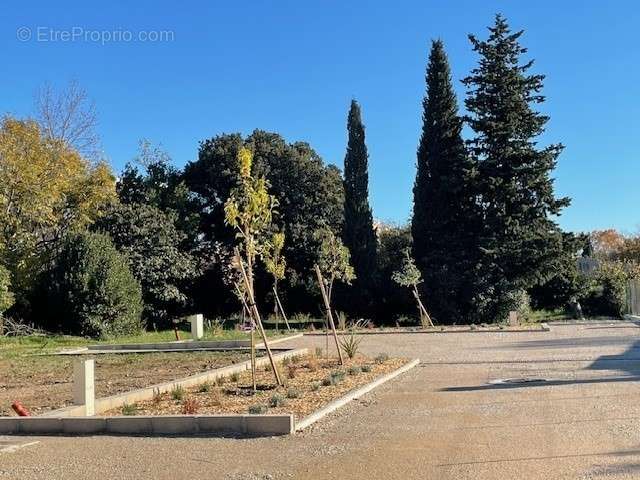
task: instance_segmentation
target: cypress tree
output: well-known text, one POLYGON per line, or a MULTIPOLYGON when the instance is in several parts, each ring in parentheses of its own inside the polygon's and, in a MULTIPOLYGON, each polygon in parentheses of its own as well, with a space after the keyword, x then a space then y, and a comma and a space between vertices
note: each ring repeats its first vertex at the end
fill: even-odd
POLYGON ((368 154, 365 142, 365 128, 362 122, 360 107, 356 101, 352 100, 348 116, 347 126, 348 130, 348 143, 344 163, 344 188, 345 192, 343 242, 349 249, 356 277, 350 295, 349 303, 344 305, 351 311, 361 311, 371 306, 373 289, 375 285, 376 257, 377 241, 373 226, 372 212, 368 201, 368 154))
POLYGON ((452 83, 449 65, 442 41, 436 39, 432 44, 426 72, 426 94, 423 100, 423 127, 417 154, 417 172, 413 190, 414 198, 412 223, 413 255, 424 279, 424 299, 428 309, 439 323, 451 323, 466 319, 470 313, 470 300, 469 273, 474 269, 474 260, 477 256, 477 208, 475 203, 473 186, 474 164, 467 154, 461 134, 462 124, 452 83))
POLYGON ((528 51, 518 43, 523 31, 512 33, 504 17, 496 15, 494 25, 489 28, 489 38, 483 42, 473 35, 468 36, 480 59, 479 64, 463 82, 468 88, 465 104, 469 114, 467 122, 476 134, 469 142, 469 148, 478 163, 479 173, 479 191, 483 212, 483 229, 480 239, 481 262, 475 282, 478 314, 487 322, 503 319, 509 309, 515 309, 523 291, 549 278, 562 256, 562 233, 557 225, 550 217, 560 214, 562 208, 569 204, 569 198, 555 198, 551 173, 563 148, 562 144, 553 144, 543 148, 537 146, 537 138, 544 130, 548 117, 538 112, 534 106, 544 103, 545 98, 541 93, 544 76, 528 73, 534 61, 523 62, 520 57, 528 51))

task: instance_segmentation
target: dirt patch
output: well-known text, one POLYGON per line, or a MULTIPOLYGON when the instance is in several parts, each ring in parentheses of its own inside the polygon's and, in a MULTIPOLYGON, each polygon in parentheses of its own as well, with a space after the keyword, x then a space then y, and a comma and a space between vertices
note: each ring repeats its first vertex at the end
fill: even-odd
MULTIPOLYGON (((408 361, 404 359, 392 358, 379 363, 373 359, 362 356, 346 361, 344 366, 340 366, 336 359, 320 359, 312 355, 292 359, 278 366, 285 383, 285 387, 276 387, 273 374, 269 367, 258 368, 257 377, 258 391, 253 393, 250 371, 243 372, 236 377, 228 377, 222 382, 205 384, 177 392, 169 392, 157 395, 153 399, 124 407, 126 414, 145 415, 172 415, 188 413, 192 414, 265 413, 274 414, 293 413, 297 419, 301 419, 354 389, 366 385, 378 377, 397 369, 408 361), (260 406, 264 407, 264 411, 250 410, 260 406), (275 397, 283 404, 274 405, 275 397)), ((123 407, 103 413, 105 415, 123 415, 123 407)))
MULTIPOLYGON (((249 354, 234 352, 191 352, 189 353, 159 353, 83 356, 83 358, 95 358, 96 392, 97 398, 113 395, 176 379, 241 362, 249 359, 249 354)), ((0 360, 0 416, 8 416, 15 415, 10 406, 14 400, 20 400, 33 414, 37 414, 71 405, 72 401, 72 380, 74 356, 26 356, 0 360)))

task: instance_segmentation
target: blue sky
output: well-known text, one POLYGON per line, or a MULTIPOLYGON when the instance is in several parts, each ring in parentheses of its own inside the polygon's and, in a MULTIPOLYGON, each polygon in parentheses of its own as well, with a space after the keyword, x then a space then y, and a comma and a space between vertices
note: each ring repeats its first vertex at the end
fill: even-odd
POLYGON ((61 85, 76 78, 96 102, 100 120, 99 132, 108 158, 117 171, 136 154, 139 138, 161 143, 179 166, 197 157, 198 141, 225 132, 250 132, 256 128, 279 132, 289 141, 306 140, 329 162, 342 166, 346 141, 346 113, 352 97, 362 104, 370 157, 370 195, 375 217, 400 222, 409 217, 424 84, 424 72, 430 39, 440 37, 446 43, 461 107, 465 93, 460 81, 477 61, 466 36, 468 32, 484 36, 496 12, 504 13, 514 29, 526 29, 523 41, 535 63, 535 72, 546 74, 544 111, 552 117, 542 142, 561 142, 567 145, 555 174, 558 194, 572 196, 573 202, 558 221, 565 229, 582 231, 612 227, 634 233, 640 225, 637 209, 640 199, 637 141, 640 131, 640 55, 636 29, 640 19, 640 3, 633 1, 437 1, 239 1, 177 2, 161 1, 93 2, 69 0, 53 2, 22 2, 5 9, 0 24, 1 51, 4 74, 0 76, 1 110, 21 117, 31 114, 34 93, 43 82, 61 85), (136 39, 139 32, 171 31, 173 41, 126 41, 126 30, 136 39), (122 40, 94 41, 98 31, 112 32, 122 40), (25 42, 16 38, 19 27, 28 27, 32 37, 25 42), (61 31, 77 34, 74 40, 60 41, 61 31))

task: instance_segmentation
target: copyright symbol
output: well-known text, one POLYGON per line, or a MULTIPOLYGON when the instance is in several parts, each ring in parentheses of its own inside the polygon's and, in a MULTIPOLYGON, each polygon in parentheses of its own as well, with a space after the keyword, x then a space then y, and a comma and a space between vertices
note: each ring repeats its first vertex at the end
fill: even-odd
POLYGON ((30 28, 26 27, 19 27, 16 32, 16 36, 19 41, 25 42, 30 40, 32 36, 32 33, 30 28))

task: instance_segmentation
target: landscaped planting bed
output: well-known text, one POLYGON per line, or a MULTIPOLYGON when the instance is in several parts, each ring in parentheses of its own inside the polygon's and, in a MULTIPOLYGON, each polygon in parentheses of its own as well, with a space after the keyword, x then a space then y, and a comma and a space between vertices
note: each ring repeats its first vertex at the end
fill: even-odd
MULTIPOLYGON (((227 366, 248 360, 250 354, 242 352, 192 352, 184 353, 106 354, 95 357, 96 394, 97 398, 125 392, 227 366)), ((73 361, 78 357, 72 356, 29 356, 0 357, 0 416, 14 415, 10 404, 15 400, 19 400, 34 414, 39 414, 55 409, 61 408, 72 404, 72 391, 73 361)), ((81 358, 91 358, 89 355, 81 358)))
POLYGON ((103 414, 107 416, 128 415, 227 414, 265 413, 270 414, 293 414, 298 420, 310 414, 352 390, 361 387, 407 363, 406 359, 390 358, 383 354, 371 359, 360 354, 353 359, 345 359, 345 365, 340 365, 337 359, 326 359, 312 354, 301 357, 295 357, 277 365, 286 386, 276 387, 273 373, 269 367, 258 368, 257 379, 258 392, 253 392, 250 370, 239 374, 226 377, 215 383, 205 383, 193 388, 185 389, 177 387, 170 392, 155 395, 153 399, 111 410, 103 414))

